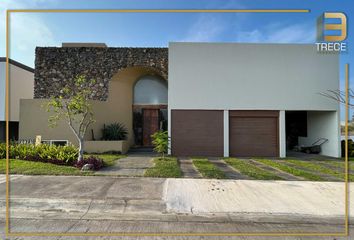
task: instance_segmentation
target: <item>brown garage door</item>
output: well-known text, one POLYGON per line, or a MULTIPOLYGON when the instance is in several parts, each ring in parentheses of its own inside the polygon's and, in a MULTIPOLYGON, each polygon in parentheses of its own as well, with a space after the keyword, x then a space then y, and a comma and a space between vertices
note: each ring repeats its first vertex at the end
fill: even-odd
POLYGON ((171 140, 172 154, 176 156, 223 156, 223 111, 205 110, 171 110, 171 140))
POLYGON ((229 151, 230 156, 251 157, 263 156, 266 157, 275 157, 279 155, 278 146, 278 118, 279 114, 278 111, 230 111, 229 114, 230 117, 229 122, 230 131, 229 140, 229 151))

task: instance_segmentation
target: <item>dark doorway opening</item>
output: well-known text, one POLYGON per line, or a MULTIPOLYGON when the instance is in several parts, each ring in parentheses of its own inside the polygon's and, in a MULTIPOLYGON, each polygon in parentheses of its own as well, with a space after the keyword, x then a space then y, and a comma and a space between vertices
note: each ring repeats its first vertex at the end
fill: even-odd
POLYGON ((295 146, 298 146, 299 142, 298 138, 301 137, 307 137, 307 112, 305 111, 286 111, 285 115, 286 129, 286 146, 287 150, 293 150, 295 146))
MULTIPOLYGON (((12 141, 16 141, 18 140, 19 132, 19 122, 10 121, 9 124, 9 140, 12 141)), ((0 142, 5 142, 6 140, 6 123, 5 121, 1 121, 0 124, 0 142)))

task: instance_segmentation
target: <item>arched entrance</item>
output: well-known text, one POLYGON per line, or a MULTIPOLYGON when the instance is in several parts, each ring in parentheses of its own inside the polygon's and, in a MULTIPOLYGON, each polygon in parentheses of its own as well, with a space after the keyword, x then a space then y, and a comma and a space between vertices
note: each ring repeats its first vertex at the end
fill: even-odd
POLYGON ((157 76, 153 75, 145 75, 138 79, 134 85, 133 94, 133 127, 135 143, 136 146, 148 147, 152 147, 151 136, 152 134, 159 130, 167 130, 167 106, 168 98, 167 81, 157 76))

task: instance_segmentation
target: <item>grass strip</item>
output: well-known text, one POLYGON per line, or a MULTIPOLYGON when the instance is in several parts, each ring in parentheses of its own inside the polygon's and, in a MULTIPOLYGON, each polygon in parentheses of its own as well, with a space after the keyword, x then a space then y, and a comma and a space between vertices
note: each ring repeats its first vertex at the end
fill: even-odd
MULTIPOLYGON (((90 171, 86 171, 82 172, 78 168, 69 166, 60 165, 56 165, 51 163, 37 162, 15 159, 9 159, 9 165, 10 173, 13 174, 36 175, 90 175, 94 174, 90 171)), ((6 172, 6 160, 1 158, 0 163, 0 173, 3 174, 6 172)))
MULTIPOLYGON (((95 173, 91 171, 83 171, 73 166, 58 165, 50 163, 33 161, 28 160, 14 159, 10 159, 10 165, 9 163, 10 173, 13 174, 36 175, 92 175, 95 173)), ((125 157, 125 155, 113 154, 85 154, 85 157, 91 156, 95 156, 101 158, 104 163, 104 167, 113 166, 118 159, 125 157)), ((2 174, 6 173, 6 159, 0 159, 0 173, 2 174)))
POLYGON ((303 178, 307 180, 317 181, 321 181, 326 180, 321 177, 315 174, 305 171, 292 167, 289 166, 283 163, 281 163, 275 160, 263 159, 257 159, 255 160, 264 164, 278 169, 282 171, 286 172, 295 176, 298 176, 303 178))
POLYGON ((246 161, 248 160, 242 160, 235 158, 224 158, 224 161, 231 166, 237 170, 242 174, 246 175, 258 180, 280 180, 284 179, 279 176, 268 171, 262 169, 249 162, 246 161))
POLYGON ((192 159, 192 161, 195 167, 196 167, 203 177, 208 178, 224 179, 227 178, 224 172, 217 167, 212 163, 206 159, 192 159))
MULTIPOLYGON (((343 172, 345 167, 345 163, 344 159, 343 161, 334 161, 328 160, 326 161, 318 161, 322 163, 322 162, 326 164, 330 165, 336 168, 341 168, 343 172)), ((354 171, 354 162, 348 162, 349 166, 349 170, 354 171)))
MULTIPOLYGON (((314 163, 307 161, 291 160, 287 160, 287 162, 289 162, 297 166, 303 167, 308 169, 311 171, 319 172, 337 177, 344 181, 345 175, 345 174, 334 170, 326 167, 322 165, 315 163, 314 163)), ((350 181, 354 181, 354 176, 353 174, 349 174, 349 179, 350 181)))
POLYGON ((151 177, 172 178, 179 178, 183 175, 182 174, 180 167, 176 158, 172 157, 165 157, 164 159, 160 158, 154 158, 154 160, 153 160, 155 164, 154 166, 146 170, 144 174, 145 177, 151 177))

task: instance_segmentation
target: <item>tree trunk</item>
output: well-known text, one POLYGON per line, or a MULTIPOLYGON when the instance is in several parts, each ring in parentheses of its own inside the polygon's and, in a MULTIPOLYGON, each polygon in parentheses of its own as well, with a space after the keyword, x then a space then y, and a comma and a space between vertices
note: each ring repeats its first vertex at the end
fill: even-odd
POLYGON ((84 156, 84 140, 83 138, 79 138, 79 151, 78 158, 77 162, 79 162, 83 160, 84 156))

